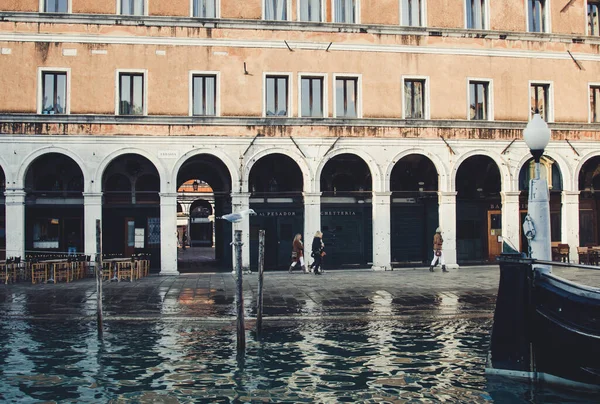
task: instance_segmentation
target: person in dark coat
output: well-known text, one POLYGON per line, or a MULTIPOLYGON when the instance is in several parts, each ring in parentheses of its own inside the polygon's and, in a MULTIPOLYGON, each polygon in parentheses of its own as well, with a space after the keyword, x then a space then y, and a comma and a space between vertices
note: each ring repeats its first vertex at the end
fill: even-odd
POLYGON ((288 272, 290 273, 293 271, 294 267, 299 265, 303 272, 305 273, 307 272, 306 267, 304 261, 304 252, 303 254, 304 249, 302 241, 302 236, 299 232, 294 238, 293 242, 292 257, 292 263, 289 268, 288 272))
POLYGON ((311 250, 311 256, 315 259, 311 266, 311 268, 315 275, 320 275, 323 273, 322 268, 322 258, 324 254, 324 244, 322 239, 323 235, 321 231, 317 231, 313 239, 311 250))
POLYGON ((437 266, 438 262, 442 265, 443 272, 448 272, 446 268, 445 261, 442 248, 443 244, 443 238, 441 234, 441 229, 442 228, 438 227, 434 236, 433 243, 433 250, 434 254, 433 259, 430 265, 429 271, 434 273, 434 267, 437 266))

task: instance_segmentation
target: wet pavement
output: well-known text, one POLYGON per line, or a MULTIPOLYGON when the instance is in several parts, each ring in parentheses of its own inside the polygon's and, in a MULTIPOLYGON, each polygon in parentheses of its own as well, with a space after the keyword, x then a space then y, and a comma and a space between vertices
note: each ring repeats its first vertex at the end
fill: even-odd
MULTIPOLYGON (((264 321, 311 319, 322 317, 352 319, 367 316, 374 318, 432 317, 491 317, 494 310, 499 279, 499 266, 465 267, 443 274, 438 268, 434 274, 423 268, 376 272, 368 270, 345 270, 329 271, 320 277, 310 274, 279 272, 266 272, 264 278, 264 321)), ((235 320, 235 279, 232 273, 184 274, 177 276, 150 276, 134 282, 103 282, 103 307, 106 320, 180 319, 210 322, 229 322, 235 320)), ((33 285, 25 283, 0 285, 0 318, 29 318, 94 319, 96 314, 96 285, 94 279, 85 279, 69 283, 33 285)), ((600 287, 600 271, 565 268, 554 268, 554 273, 567 279, 595 287, 600 287)), ((244 302, 247 318, 250 323, 256 316, 256 305, 258 290, 258 277, 255 273, 244 275, 244 302)))

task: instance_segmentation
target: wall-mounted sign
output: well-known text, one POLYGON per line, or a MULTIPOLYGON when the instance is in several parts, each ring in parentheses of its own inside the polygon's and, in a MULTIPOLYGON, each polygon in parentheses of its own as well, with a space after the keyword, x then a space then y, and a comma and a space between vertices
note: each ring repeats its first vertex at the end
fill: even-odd
POLYGON ((356 216, 356 212, 354 211, 322 211, 321 214, 323 216, 356 216))
POLYGON ((170 159, 174 159, 179 157, 179 152, 174 150, 162 150, 158 152, 158 156, 159 158, 170 159))
POLYGON ((296 212, 275 211, 274 211, 270 212, 258 212, 257 215, 260 216, 272 217, 287 216, 296 216, 296 212))
POLYGON ((145 229, 143 228, 135 228, 134 245, 135 248, 144 248, 145 244, 145 229))

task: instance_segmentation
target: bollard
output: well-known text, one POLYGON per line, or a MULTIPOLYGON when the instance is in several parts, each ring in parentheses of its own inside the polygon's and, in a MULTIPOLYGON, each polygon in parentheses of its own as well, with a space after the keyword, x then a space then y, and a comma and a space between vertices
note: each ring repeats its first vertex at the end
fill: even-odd
POLYGON ((242 260, 242 230, 235 230, 234 242, 236 255, 236 266, 235 270, 236 274, 236 297, 237 319, 237 349, 239 353, 245 351, 245 333, 244 312, 243 295, 242 260))
POLYGON ((264 258, 265 236, 265 230, 259 230, 259 240, 258 263, 258 288, 257 311, 257 333, 259 337, 262 332, 262 324, 263 302, 263 292, 264 258))
POLYGON ((102 288, 103 276, 102 272, 103 268, 102 257, 102 238, 101 221, 96 219, 96 276, 97 298, 97 318, 98 336, 101 340, 103 337, 103 309, 102 305, 103 297, 102 288))

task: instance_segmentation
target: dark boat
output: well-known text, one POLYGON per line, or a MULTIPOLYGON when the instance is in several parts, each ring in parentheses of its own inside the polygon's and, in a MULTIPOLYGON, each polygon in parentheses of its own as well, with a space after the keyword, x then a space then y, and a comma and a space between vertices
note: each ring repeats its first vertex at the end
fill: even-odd
POLYGON ((552 274, 542 273, 532 268, 534 263, 575 267, 596 270, 600 268, 580 265, 573 265, 527 259, 515 254, 504 254, 499 258, 501 274, 491 339, 490 353, 485 374, 518 377, 537 381, 561 384, 579 388, 600 389, 600 289, 580 285, 566 280, 552 274))

